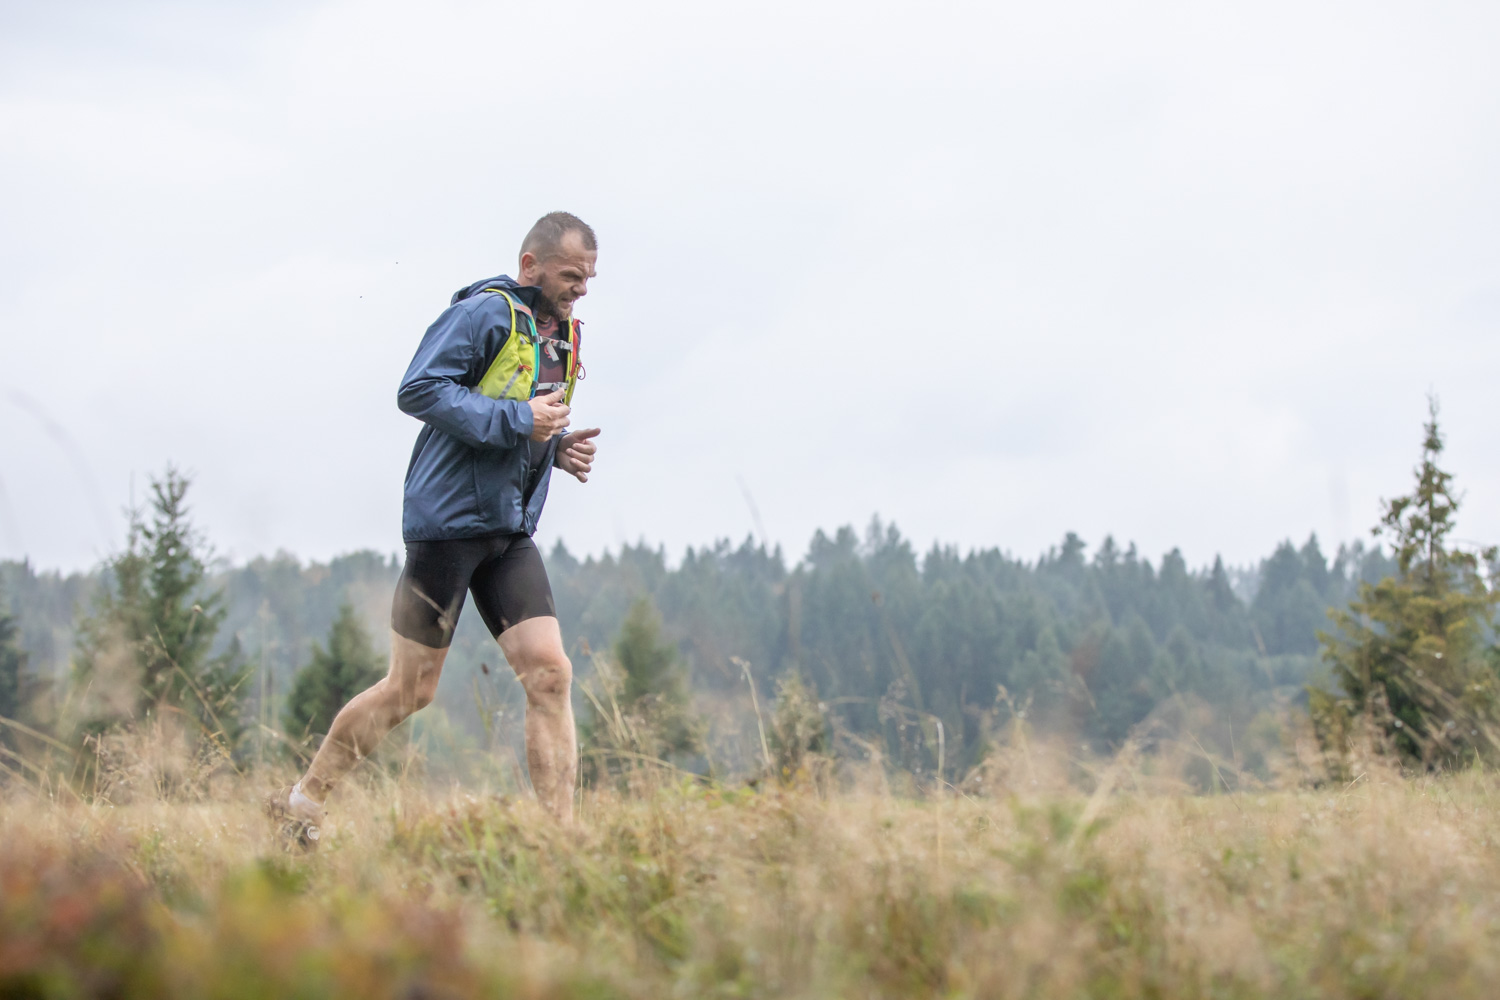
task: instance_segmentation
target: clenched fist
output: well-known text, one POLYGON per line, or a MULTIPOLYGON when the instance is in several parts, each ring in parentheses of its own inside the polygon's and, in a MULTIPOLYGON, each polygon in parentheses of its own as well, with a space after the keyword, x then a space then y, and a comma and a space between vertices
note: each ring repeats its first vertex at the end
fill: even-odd
POLYGON ((570 407, 563 402, 564 390, 560 389, 546 395, 533 398, 529 402, 533 417, 533 430, 530 436, 533 441, 544 442, 565 430, 569 425, 570 407))

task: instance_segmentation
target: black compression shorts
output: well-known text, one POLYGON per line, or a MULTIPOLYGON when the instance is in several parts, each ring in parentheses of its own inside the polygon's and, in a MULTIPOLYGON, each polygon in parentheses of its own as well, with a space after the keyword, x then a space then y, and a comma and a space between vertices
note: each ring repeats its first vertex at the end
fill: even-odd
POLYGON ((554 600, 540 552, 530 536, 520 533, 480 538, 406 543, 406 562, 393 599, 392 627, 398 634, 433 649, 449 647, 468 590, 493 637, 520 622, 534 617, 556 616, 554 600))

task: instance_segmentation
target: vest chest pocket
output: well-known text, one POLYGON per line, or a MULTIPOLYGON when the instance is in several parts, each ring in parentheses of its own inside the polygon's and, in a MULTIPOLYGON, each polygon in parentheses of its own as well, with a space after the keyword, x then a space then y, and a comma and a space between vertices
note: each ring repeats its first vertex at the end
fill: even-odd
POLYGON ((535 380, 536 358, 536 338, 533 319, 530 310, 516 302, 510 295, 499 289, 485 289, 501 295, 507 303, 510 313, 510 334, 476 387, 476 391, 492 399, 528 400, 535 380), (518 325, 518 313, 523 314, 532 326, 532 335, 529 339, 518 325))

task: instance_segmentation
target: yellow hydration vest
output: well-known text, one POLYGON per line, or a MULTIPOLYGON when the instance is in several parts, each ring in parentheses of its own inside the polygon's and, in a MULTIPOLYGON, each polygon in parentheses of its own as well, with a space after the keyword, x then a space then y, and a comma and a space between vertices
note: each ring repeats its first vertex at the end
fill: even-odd
MULTIPOLYGON (((540 368, 541 339, 537 330, 532 310, 501 288, 490 287, 481 291, 498 293, 505 299, 510 311, 510 334, 476 387, 476 391, 491 399, 530 400, 535 394, 536 376, 540 368), (518 313, 526 317, 529 334, 521 329, 517 321, 518 313)), ((577 320, 569 319, 567 326, 568 334, 564 402, 570 404, 576 383, 584 374, 578 356, 579 339, 577 320)))

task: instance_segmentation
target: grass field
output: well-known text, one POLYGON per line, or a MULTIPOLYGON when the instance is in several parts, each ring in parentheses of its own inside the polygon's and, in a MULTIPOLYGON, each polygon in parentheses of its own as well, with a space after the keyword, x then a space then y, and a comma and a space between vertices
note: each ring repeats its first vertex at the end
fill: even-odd
POLYGON ((1067 789, 896 796, 874 775, 838 790, 721 788, 678 776, 642 778, 632 790, 585 792, 577 829, 556 830, 527 798, 422 791, 386 777, 349 783, 332 802, 336 825, 314 858, 277 852, 256 801, 271 776, 219 780, 190 794, 132 794, 124 805, 45 796, 17 782, 6 790, 0 816, 0 996, 365 997, 1404 997, 1493 997, 1500 981, 1500 846, 1494 826, 1500 783, 1485 773, 1413 781, 1376 773, 1330 790, 1198 795, 1151 791, 1117 772, 1094 795, 1067 789))

